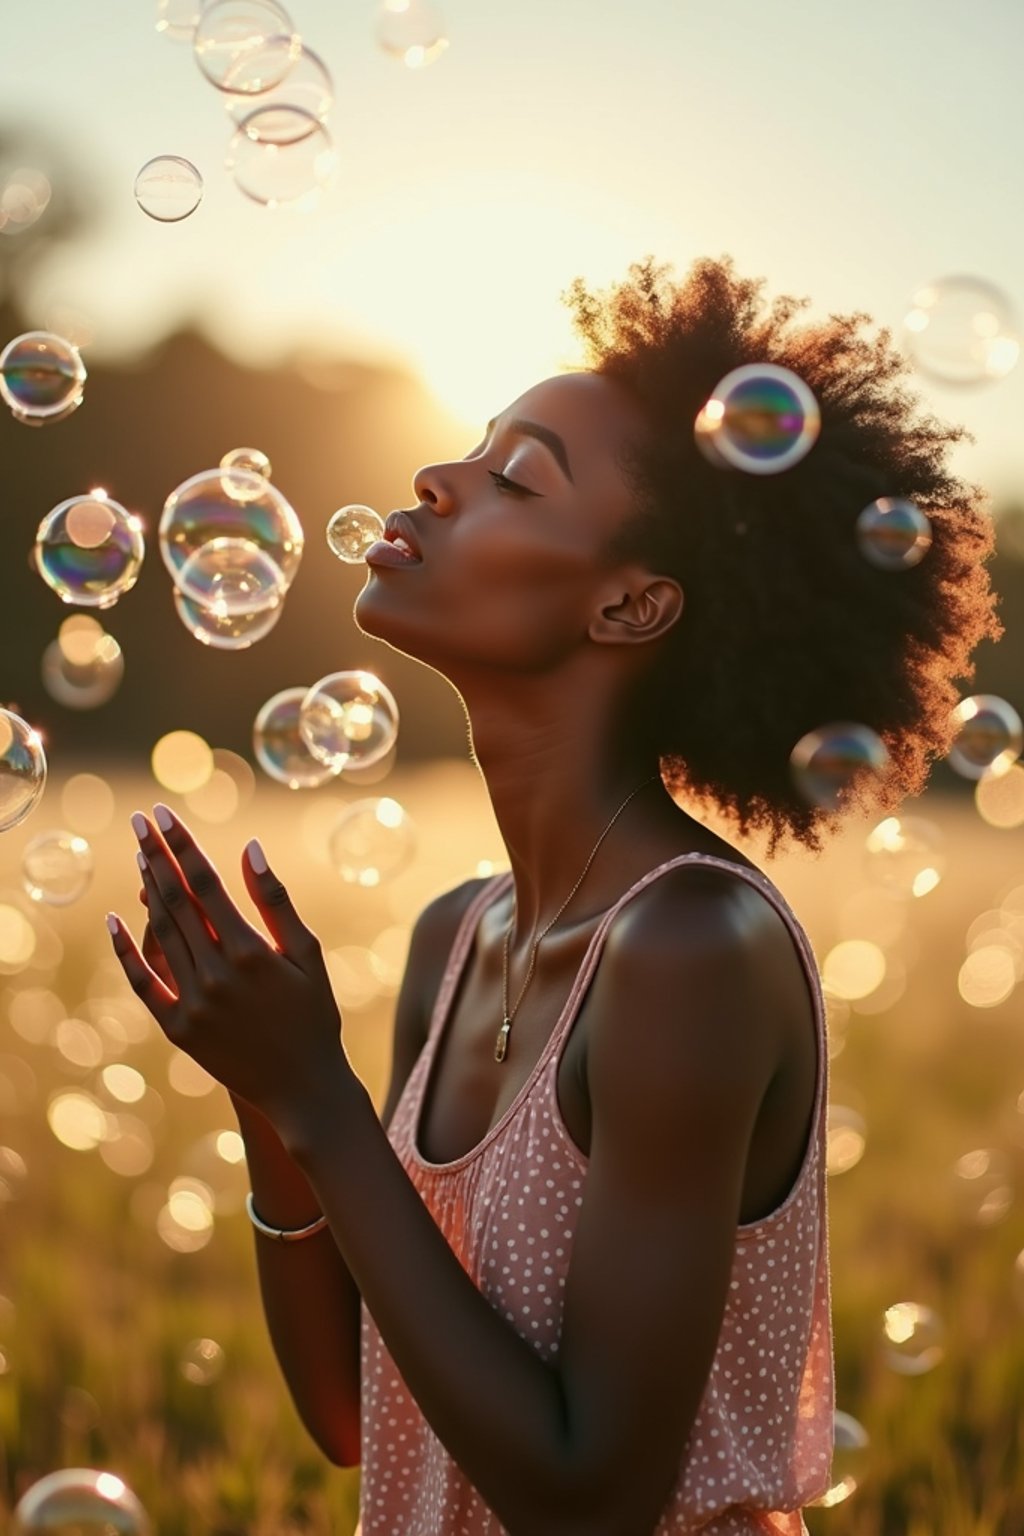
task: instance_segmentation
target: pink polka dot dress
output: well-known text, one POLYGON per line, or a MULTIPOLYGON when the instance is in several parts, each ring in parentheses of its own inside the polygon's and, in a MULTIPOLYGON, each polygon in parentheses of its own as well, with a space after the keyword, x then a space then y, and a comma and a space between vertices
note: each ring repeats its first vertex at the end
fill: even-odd
MULTIPOLYGON (((705 854, 685 854, 651 870, 610 909, 596 931, 561 1016, 527 1082, 502 1118, 474 1149, 451 1163, 431 1164, 417 1151, 416 1132, 433 1059, 483 911, 512 881, 507 872, 484 885, 463 916, 440 987, 426 1042, 394 1112, 387 1134, 411 1180, 466 1271, 497 1312, 549 1362, 558 1355, 564 1290, 589 1162, 564 1127, 555 1092, 559 1059, 615 915, 645 886, 679 864, 696 861, 721 867, 758 887, 787 923, 807 973, 814 999, 818 1062, 813 1120, 801 1170, 785 1201, 764 1219, 738 1226, 730 1286, 717 1347, 694 1425, 681 1454, 677 1479, 654 1532, 636 1536, 672 1536, 699 1531, 708 1536, 807 1536, 800 1509, 829 1486, 834 1434, 834 1377, 826 1175, 828 1052, 820 978, 808 937, 776 887, 761 872, 705 854)), ((433 1432, 403 1381, 364 1302, 361 1321, 362 1423, 360 1530, 363 1536, 505 1536, 505 1529, 433 1432)))

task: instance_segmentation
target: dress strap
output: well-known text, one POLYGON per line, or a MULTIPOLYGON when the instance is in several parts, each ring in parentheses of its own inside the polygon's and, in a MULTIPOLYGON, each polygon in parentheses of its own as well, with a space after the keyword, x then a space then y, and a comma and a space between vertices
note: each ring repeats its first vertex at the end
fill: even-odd
POLYGON ((454 992, 462 973, 470 949, 475 940, 479 921, 484 910, 512 884, 512 872, 508 870, 499 873, 486 881, 474 895, 460 920, 434 1004, 426 1043, 431 1044, 444 1025, 454 992))

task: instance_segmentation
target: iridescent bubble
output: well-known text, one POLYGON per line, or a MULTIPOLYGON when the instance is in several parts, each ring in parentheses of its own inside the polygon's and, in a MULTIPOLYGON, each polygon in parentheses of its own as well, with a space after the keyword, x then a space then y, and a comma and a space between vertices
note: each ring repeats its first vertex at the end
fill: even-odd
POLYGON ((806 734, 791 751, 790 764, 793 780, 799 792, 808 803, 829 810, 840 809, 849 791, 865 778, 881 774, 889 763, 888 751, 876 733, 864 725, 848 722, 838 722, 820 727, 806 734))
POLYGON ((209 0, 202 12, 193 34, 193 50, 201 72, 217 88, 234 94, 257 95, 273 88, 285 79, 299 56, 301 41, 283 7, 272 0, 209 0))
POLYGON ((384 0, 377 17, 376 28, 376 39, 380 47, 393 58, 403 63, 409 68, 422 68, 435 60, 449 46, 446 31, 439 9, 431 0, 384 0))
POLYGON ((809 1502, 812 1507, 833 1507, 849 1499, 862 1484, 867 1471, 870 1438, 864 1426, 850 1414, 837 1409, 834 1412, 833 1448, 829 1487, 824 1493, 809 1502))
POLYGON ((191 1341, 186 1345, 179 1363, 180 1371, 185 1380, 197 1386, 207 1386, 219 1378, 223 1371, 225 1360, 224 1352, 219 1343, 209 1338, 199 1338, 191 1341))
POLYGON ((287 207, 306 209, 313 207, 336 172, 337 158, 329 132, 318 118, 303 108, 287 106, 259 108, 246 115, 230 142, 226 164, 240 190, 253 201, 270 208, 287 207))
POLYGON ((181 594, 191 602, 208 609, 218 618, 248 615, 276 607, 285 595, 286 587, 282 572, 260 546, 248 539, 219 537, 197 548, 187 559, 176 577, 176 584, 181 594))
POLYGON ((181 221, 191 215, 198 207, 203 197, 204 185, 201 173, 188 159, 173 155, 161 155, 149 160, 138 172, 134 186, 135 199, 140 209, 157 222, 168 223, 181 221))
POLYGON ((305 537, 295 511, 279 490, 258 474, 238 469, 226 470, 219 468, 199 473, 182 483, 167 497, 161 517, 158 534, 162 557, 176 583, 187 560, 196 550, 218 538, 247 540, 259 546, 281 572, 287 587, 291 585, 300 564, 305 537))
POLYGON ((869 563, 884 571, 894 571, 908 569, 919 564, 932 544, 931 523, 915 504, 905 499, 882 497, 873 502, 860 513, 855 529, 859 549, 869 563))
POLYGON ((11 1536, 37 1536, 44 1532, 51 1536, 118 1536, 151 1536, 152 1528, 143 1506, 123 1480, 112 1472, 81 1468, 65 1468, 50 1473, 32 1485, 15 1506, 11 1536))
POLYGON ((922 897, 939 885, 945 865, 944 840, 941 828, 925 818, 900 815, 886 818, 870 831, 866 839, 866 868, 872 879, 887 890, 900 897, 922 897))
POLYGON ((173 594, 175 608, 179 618, 191 635, 201 643, 215 649, 239 650, 248 648, 268 635, 280 620, 284 610, 283 602, 251 612, 219 612, 211 607, 200 604, 189 598, 176 588, 173 594))
POLYGON ((34 554, 37 569, 49 586, 68 604, 107 609, 135 585, 143 563, 145 548, 140 520, 99 489, 85 496, 75 496, 57 505, 42 521, 37 532, 34 554))
POLYGON ((0 707, 0 832, 9 830, 25 819, 38 803, 46 784, 47 762, 40 736, 19 715, 0 707))
POLYGON ((399 724, 397 703, 385 685, 373 675, 363 671, 344 671, 328 675, 311 688, 303 701, 300 717, 300 733, 314 757, 338 771, 350 763, 353 767, 366 766, 385 756, 395 742, 399 724))
POLYGON ((353 504, 340 508, 330 519, 326 533, 328 546, 341 562, 357 564, 363 561, 367 550, 378 540, 383 537, 384 523, 377 512, 365 505, 353 504))
POLYGON ((94 865, 92 850, 86 839, 77 834, 63 830, 54 830, 42 833, 27 844, 22 854, 22 880, 27 893, 33 900, 55 906, 69 905, 84 895, 92 880, 94 865))
POLYGON ((759 475, 774 474, 790 468, 804 458, 816 441, 820 428, 820 414, 816 399, 806 383, 790 370, 770 363, 748 364, 733 370, 721 380, 695 421, 695 442, 707 460, 717 468, 733 468, 759 475))
POLYGON ((63 706, 76 709, 90 709, 104 704, 117 692, 124 675, 125 665, 122 650, 115 638, 107 633, 95 619, 83 614, 70 617, 61 625, 58 638, 49 644, 43 654, 41 671, 44 685, 51 697, 63 706))
POLYGON ((1019 757, 1024 745, 1024 724, 1014 707, 1001 697, 984 694, 964 698, 953 712, 953 719, 958 728, 958 735, 948 755, 949 764, 961 776, 974 780, 990 775, 996 776, 1006 773, 1019 757))
POLYGON ((884 1359, 892 1370, 905 1375, 920 1375, 934 1368, 945 1356, 945 1330, 941 1319, 933 1309, 917 1302, 899 1302, 885 1309, 883 1325, 884 1359))
MULTIPOLYGON (((303 44, 297 60, 283 80, 273 88, 260 94, 258 104, 262 113, 266 114, 261 123, 260 136, 264 143, 291 143, 297 131, 302 138, 309 130, 308 121, 294 117, 293 109, 297 108, 321 123, 325 123, 334 101, 334 89, 332 77, 322 60, 312 49, 303 44), (280 121, 275 123, 273 110, 283 108, 280 121)), ((229 115, 238 127, 254 109, 252 95, 228 95, 225 102, 229 115)))
POLYGON ((1020 327, 1011 301, 995 284, 975 276, 951 276, 924 286, 914 294, 911 307, 904 318, 903 344, 917 370, 940 383, 959 385, 976 384, 1005 377, 1016 364, 1020 351, 1020 327))
POLYGON ((269 457, 260 450, 248 447, 243 447, 228 451, 220 461, 220 468, 227 472, 223 483, 226 494, 234 499, 244 502, 253 498, 253 490, 249 476, 256 476, 263 481, 271 481, 272 467, 269 457), (243 471, 241 476, 235 471, 243 471))
POLYGON ((405 868, 414 854, 416 841, 413 823, 402 806, 391 797, 358 801, 349 806, 335 824, 328 838, 328 856, 344 881, 366 887, 376 887, 405 868))
POLYGON ((7 344, 0 354, 0 395, 18 420, 26 424, 50 424, 69 415, 81 404, 87 372, 76 347, 58 335, 49 332, 37 331, 19 336, 7 344))
POLYGON ((275 694, 261 708, 254 723, 253 738, 254 752, 259 764, 271 778, 293 789, 318 787, 334 777, 335 770, 312 755, 300 733, 299 726, 301 706, 309 691, 306 687, 292 687, 275 694))

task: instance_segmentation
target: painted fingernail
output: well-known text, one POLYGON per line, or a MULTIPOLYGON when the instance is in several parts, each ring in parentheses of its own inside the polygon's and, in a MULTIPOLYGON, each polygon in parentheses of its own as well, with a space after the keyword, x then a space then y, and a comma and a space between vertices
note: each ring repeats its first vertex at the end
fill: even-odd
POLYGON ((120 926, 118 918, 112 913, 108 912, 105 919, 107 927, 111 935, 116 935, 120 926))
POLYGON ((137 837, 140 841, 147 836, 149 828, 146 818, 141 812, 134 812, 131 817, 131 825, 137 837))
POLYGON ((162 803, 157 803, 154 807, 154 818, 161 831, 166 832, 170 830, 174 823, 174 818, 173 814, 167 806, 162 803))
POLYGON ((137 861, 140 869, 144 874, 148 869, 148 862, 145 856, 140 849, 137 854, 137 861))
POLYGON ((246 852, 250 866, 255 873, 259 875, 265 874, 268 870, 268 863, 265 854, 258 839, 253 839, 246 845, 246 852))

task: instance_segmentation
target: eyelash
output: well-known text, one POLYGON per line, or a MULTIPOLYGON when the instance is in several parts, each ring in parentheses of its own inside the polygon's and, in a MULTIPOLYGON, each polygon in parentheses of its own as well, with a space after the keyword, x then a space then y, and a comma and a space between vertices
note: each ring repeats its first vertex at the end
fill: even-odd
POLYGON ((489 470, 488 473, 499 490, 524 496, 533 495, 534 493, 512 481, 501 472, 489 470))

